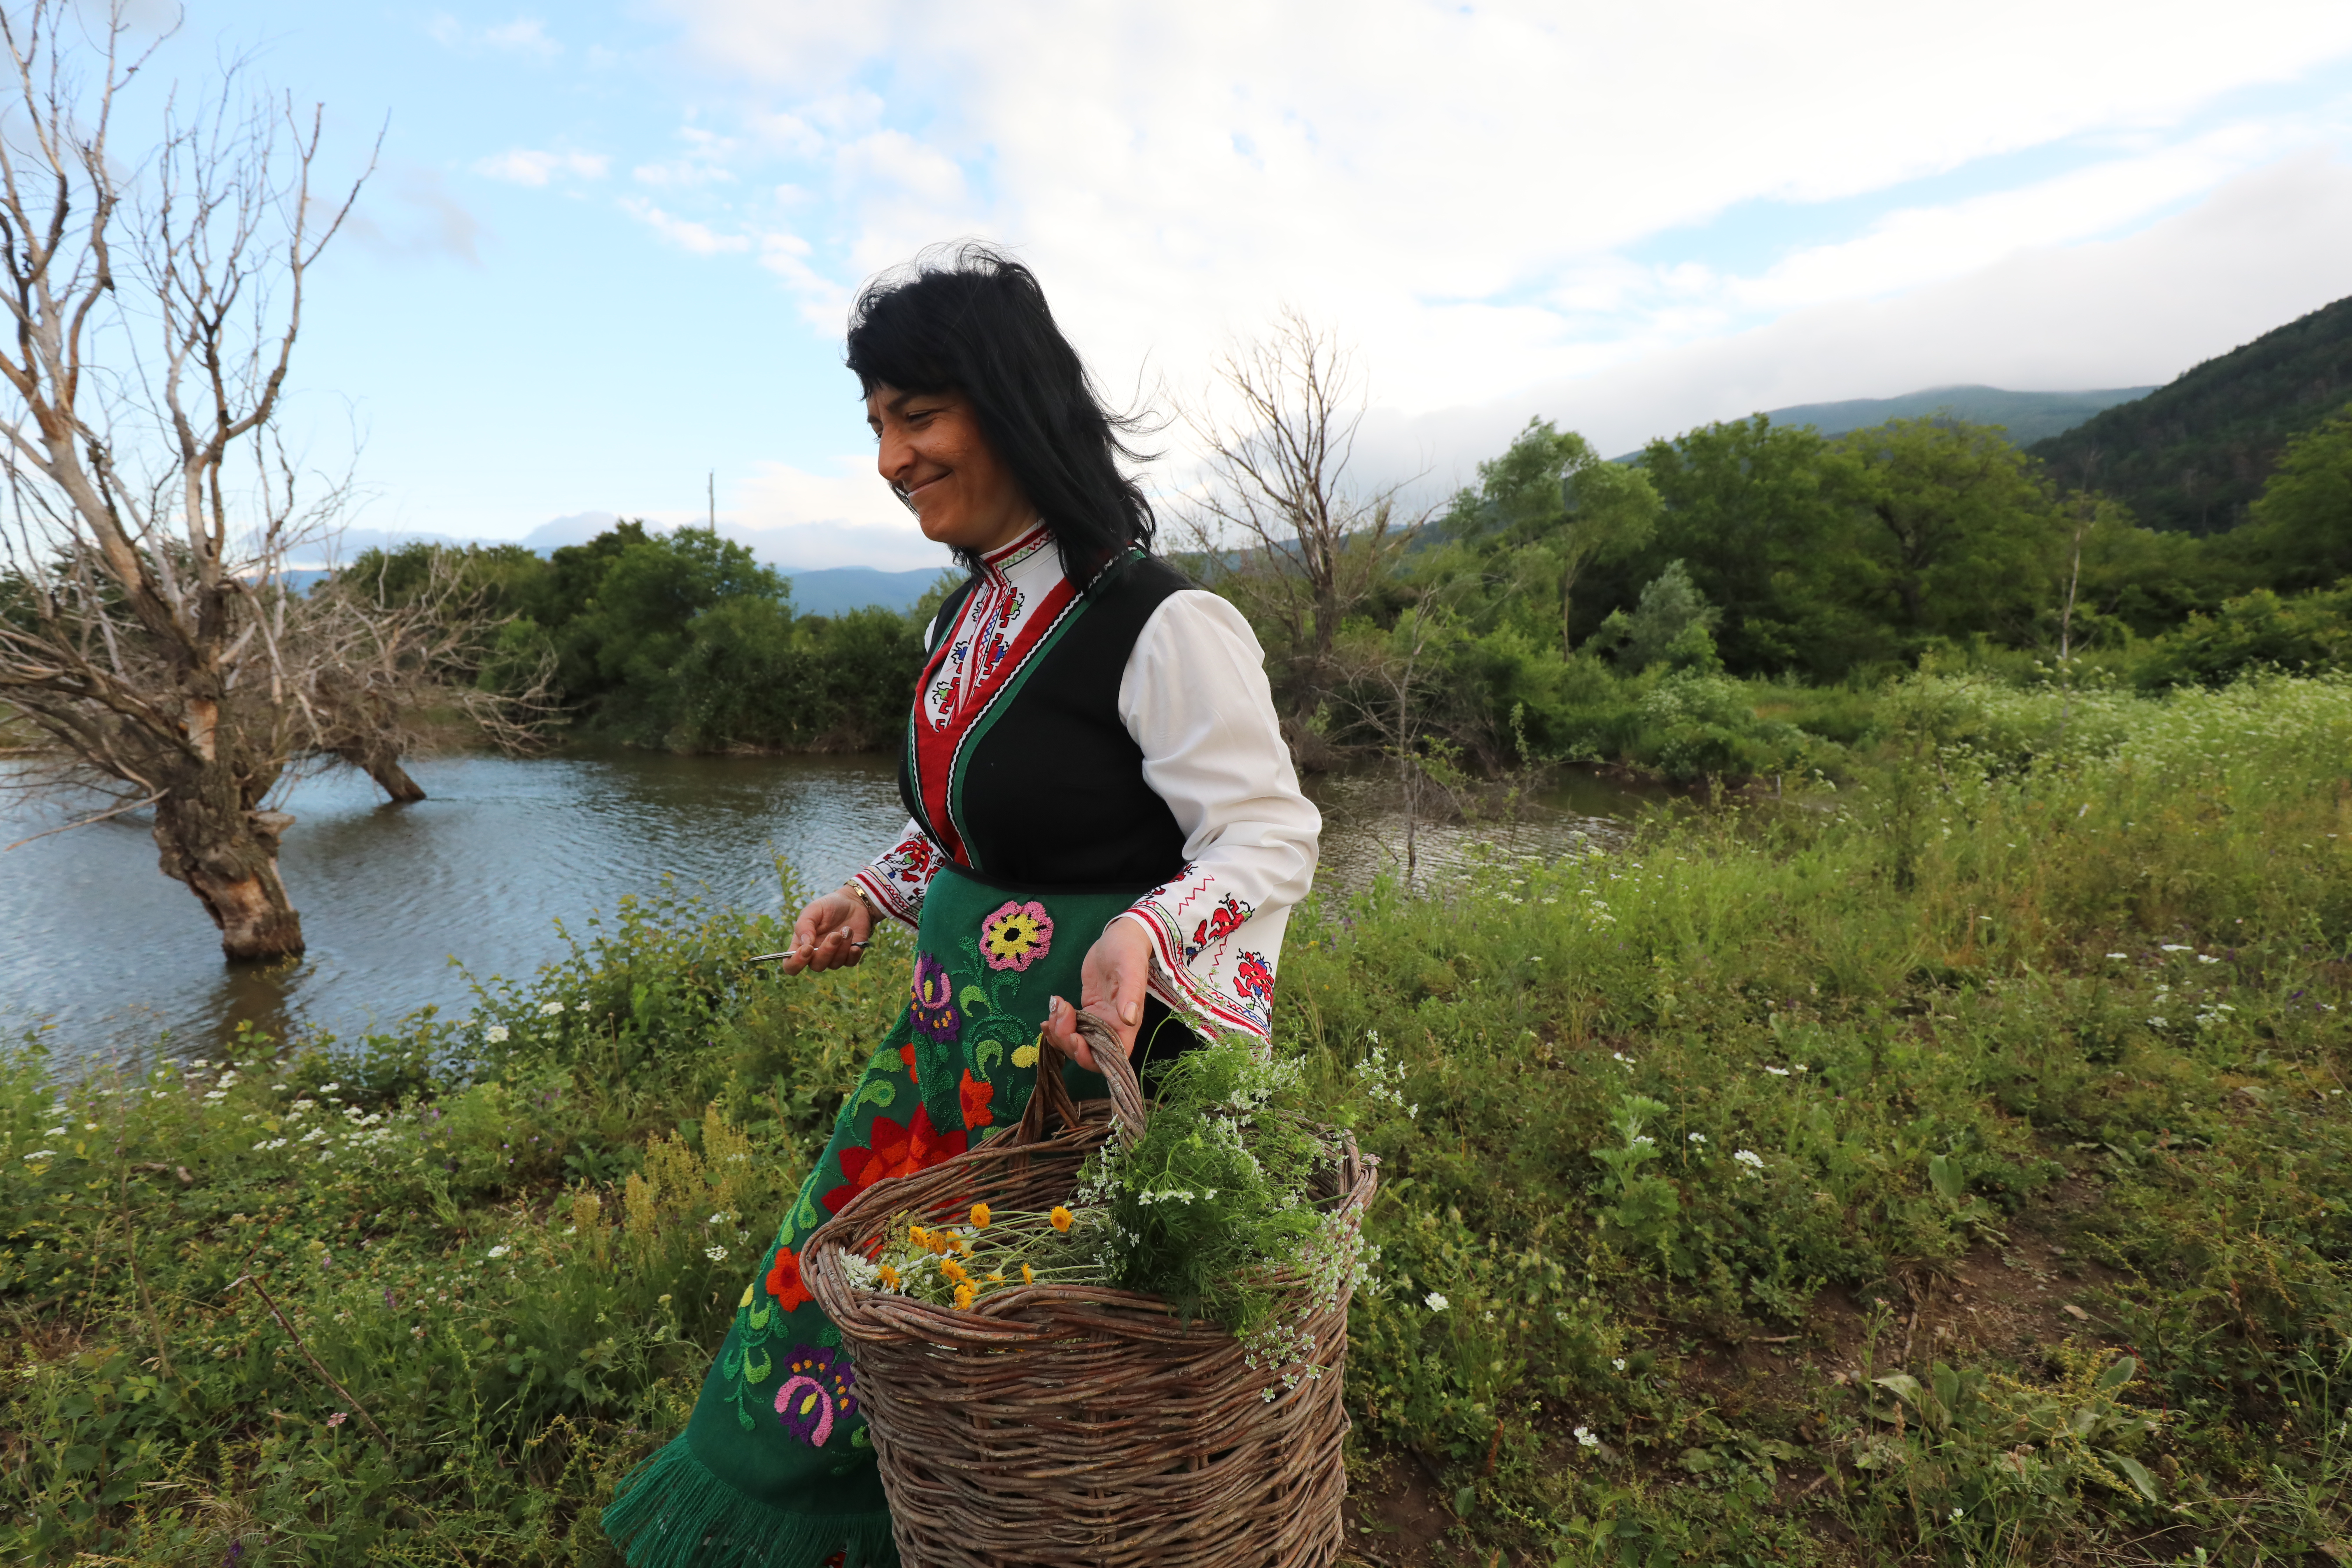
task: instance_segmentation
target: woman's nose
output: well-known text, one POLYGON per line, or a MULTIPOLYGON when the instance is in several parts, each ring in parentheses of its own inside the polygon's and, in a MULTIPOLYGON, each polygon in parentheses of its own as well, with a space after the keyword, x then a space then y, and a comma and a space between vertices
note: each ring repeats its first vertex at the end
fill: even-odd
POLYGON ((903 436, 886 427, 878 440, 877 468, 880 476, 892 484, 899 484, 913 464, 914 455, 911 444, 903 436))

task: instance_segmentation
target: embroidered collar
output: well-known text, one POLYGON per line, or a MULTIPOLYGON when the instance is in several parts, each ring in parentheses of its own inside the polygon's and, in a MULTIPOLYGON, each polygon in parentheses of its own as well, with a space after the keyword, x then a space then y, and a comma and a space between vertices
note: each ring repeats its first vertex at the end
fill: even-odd
POLYGON ((1028 577, 1029 573, 1022 570, 1055 543, 1051 531, 1041 521, 1014 540, 979 557, 980 574, 986 582, 999 587, 1008 586, 1015 577, 1028 577))

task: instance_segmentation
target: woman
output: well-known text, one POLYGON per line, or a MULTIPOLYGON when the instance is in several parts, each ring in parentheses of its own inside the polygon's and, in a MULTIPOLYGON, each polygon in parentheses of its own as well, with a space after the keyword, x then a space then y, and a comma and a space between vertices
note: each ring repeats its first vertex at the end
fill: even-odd
POLYGON ((797 918, 788 973, 858 964, 880 918, 915 928, 917 952, 909 1004, 866 1069, 740 1306, 686 1431, 635 1476, 604 1521, 635 1568, 889 1563, 897 1555, 849 1357, 800 1282, 797 1249, 829 1215, 873 1183, 928 1168, 1017 1121, 1034 1087, 1041 1031, 1089 1069, 1071 997, 1148 1064, 1211 1034, 1265 1040, 1282 931, 1313 877, 1320 817, 1298 791, 1252 632, 1234 609, 1153 555, 1150 504, 1117 465, 1128 450, 1025 267, 973 244, 867 286, 853 312, 846 359, 864 389, 881 477, 971 574, 933 619, 900 765, 906 830, 841 889, 813 900, 797 918))

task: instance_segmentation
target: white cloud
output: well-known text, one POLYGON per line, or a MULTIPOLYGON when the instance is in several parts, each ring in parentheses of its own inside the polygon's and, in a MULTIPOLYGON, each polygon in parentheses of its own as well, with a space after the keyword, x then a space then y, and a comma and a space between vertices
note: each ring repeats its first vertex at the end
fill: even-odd
POLYGON ((493 51, 518 55, 545 63, 562 53, 562 45, 548 34, 544 22, 537 18, 520 16, 505 23, 478 27, 471 26, 446 12, 436 12, 425 20, 425 32, 438 44, 456 52, 473 56, 493 51))
POLYGON ((681 218, 637 196, 624 196, 619 203, 624 211, 651 227, 666 240, 691 253, 701 256, 749 251, 752 241, 742 234, 720 234, 700 222, 681 218))
POLYGON ((2335 0, 2251 0, 2220 13, 2203 0, 2147 0, 2126 28, 2092 0, 1988 0, 1961 29, 1936 10, 1828 0, 1763 8, 1734 0, 1647 7, 1519 0, 1466 8, 1402 0, 1283 7, 1214 0, 1183 7, 1115 7, 1058 0, 1011 10, 915 0, 817 8, 748 0, 665 0, 708 70, 741 83, 737 132, 744 173, 815 196, 828 221, 793 225, 815 248, 760 257, 804 299, 836 298, 864 275, 940 238, 971 232, 1014 242, 1045 279, 1059 313, 1115 384, 1149 362, 1188 382, 1225 331, 1250 329, 1287 300, 1360 339, 1383 400, 1404 411, 1436 408, 1760 322, 1783 310, 1948 279, 2033 247, 2082 241, 2144 222, 2279 150, 2281 133, 2249 100, 2237 124, 2204 125, 2230 94, 2283 84, 2352 50, 2352 10, 2335 0), (1865 204, 1730 265, 1708 253, 1758 205, 1799 211, 1832 200, 1865 204), (1930 200, 1901 200, 1905 184, 2016 156, 2020 173, 1930 200), (1633 246, 1681 253, 1636 263, 1633 246))
POLYGON ((781 462, 761 462, 738 488, 720 531, 759 544, 763 560, 803 569, 868 564, 895 570, 948 564, 948 552, 924 537, 912 518, 875 471, 870 454, 836 458, 834 474, 814 473, 781 462))
POLYGON ((603 179, 610 169, 609 156, 578 152, 556 152, 528 149, 514 149, 478 160, 471 166, 477 174, 531 187, 544 187, 560 175, 570 175, 588 180, 603 179))
POLYGON ((1955 278, 1885 299, 1813 306, 1750 331, 1634 355, 1580 377, 1552 379, 1511 394, 1414 417, 1381 411, 1368 421, 1360 444, 1369 477, 1402 478, 1428 468, 1433 492, 1472 480, 1475 461, 1494 455, 1534 415, 1580 431, 1611 454, 1707 422, 1801 403, 1897 395, 1937 385, 1979 384, 2038 391, 2158 384, 2346 294, 2352 273, 2352 163, 2313 151, 2235 178, 2190 208, 2116 240, 2030 249, 1955 278))

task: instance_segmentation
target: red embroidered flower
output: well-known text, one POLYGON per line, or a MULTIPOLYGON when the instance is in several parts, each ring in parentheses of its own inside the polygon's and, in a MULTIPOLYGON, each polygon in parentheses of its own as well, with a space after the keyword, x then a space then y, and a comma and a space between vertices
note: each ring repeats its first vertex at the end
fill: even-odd
POLYGON ((967 1129, 978 1129, 991 1124, 993 1119, 991 1105, 995 1090, 994 1086, 974 1078, 968 1068, 963 1071, 959 1089, 962 1119, 967 1129))
POLYGON ((1263 1008, 1270 1000, 1275 978, 1262 954, 1253 952, 1244 952, 1236 969, 1235 988, 1237 994, 1263 1008))
POLYGON ((886 1116, 876 1116, 869 1131, 869 1147, 844 1149, 838 1157, 845 1182, 826 1194, 822 1201, 829 1211, 837 1213, 855 1196, 879 1181, 916 1173, 965 1151, 969 1138, 963 1130, 942 1133, 931 1122, 927 1107, 918 1107, 910 1123, 904 1127, 886 1116))
POLYGON ((764 1282, 768 1293, 783 1311, 791 1311, 812 1300, 812 1294, 803 1286, 799 1258, 791 1247, 780 1247, 764 1282))

